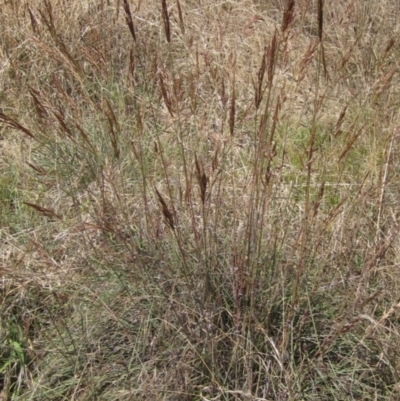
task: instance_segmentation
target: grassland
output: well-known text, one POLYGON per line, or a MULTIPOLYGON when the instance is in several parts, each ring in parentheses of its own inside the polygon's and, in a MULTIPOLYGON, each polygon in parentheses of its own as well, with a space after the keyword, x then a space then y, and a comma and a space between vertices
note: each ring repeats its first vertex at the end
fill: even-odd
POLYGON ((299 1, 252 0, 220 1, 206 0, 118 1, 11 0, 1 2, 0 77, 0 400, 203 400, 272 400, 397 400, 400 396, 400 246, 399 242, 400 124, 399 106, 400 8, 397 0, 299 1))

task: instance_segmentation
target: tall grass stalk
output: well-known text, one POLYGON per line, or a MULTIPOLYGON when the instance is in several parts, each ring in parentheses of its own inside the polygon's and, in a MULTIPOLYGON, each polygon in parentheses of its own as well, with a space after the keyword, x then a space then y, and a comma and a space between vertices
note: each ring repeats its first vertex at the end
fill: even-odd
POLYGON ((0 110, 0 238, 1 242, 0 395, 6 400, 270 400, 396 400, 400 382, 398 314, 399 215, 398 210, 398 42, 398 4, 393 0, 382 2, 263 2, 248 0, 225 2, 181 0, 156 2, 84 1, 22 1, 4 3, 1 15, 0 110))

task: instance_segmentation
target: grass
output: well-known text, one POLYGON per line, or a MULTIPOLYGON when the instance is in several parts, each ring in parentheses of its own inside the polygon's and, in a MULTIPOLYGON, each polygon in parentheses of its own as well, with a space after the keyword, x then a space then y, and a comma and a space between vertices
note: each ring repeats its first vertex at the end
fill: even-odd
POLYGON ((4 4, 0 19, 2 26, 0 76, 0 238, 1 242, 0 397, 6 400, 397 400, 399 389, 399 274, 398 170, 399 80, 398 6, 395 0, 357 2, 289 1, 285 2, 184 0, 155 2, 95 1, 23 1, 4 4))

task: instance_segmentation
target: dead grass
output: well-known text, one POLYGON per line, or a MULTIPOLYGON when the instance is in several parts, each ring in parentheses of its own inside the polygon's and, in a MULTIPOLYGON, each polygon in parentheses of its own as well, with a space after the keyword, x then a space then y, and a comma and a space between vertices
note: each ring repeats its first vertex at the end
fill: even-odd
POLYGON ((399 387, 398 276, 399 252, 398 189, 399 93, 398 56, 399 7, 396 1, 308 2, 212 1, 90 2, 37 1, 6 2, 0 20, 4 33, 0 39, 0 172, 1 269, 0 380, 2 399, 25 400, 333 400, 396 400, 399 387))

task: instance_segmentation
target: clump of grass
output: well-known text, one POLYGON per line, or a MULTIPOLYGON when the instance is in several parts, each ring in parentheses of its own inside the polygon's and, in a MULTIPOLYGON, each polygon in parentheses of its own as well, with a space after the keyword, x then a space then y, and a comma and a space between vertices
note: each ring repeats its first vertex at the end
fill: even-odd
POLYGON ((287 1, 284 7, 244 0, 231 4, 186 1, 152 4, 121 2, 80 3, 66 7, 63 2, 9 3, 0 19, 6 27, 0 47, 5 56, 1 85, 9 94, 0 100, 1 135, 6 157, 0 164, 6 178, 0 181, 0 204, 13 204, 2 216, 2 313, 0 340, 5 350, 1 355, 2 395, 11 399, 261 400, 394 399, 399 382, 397 313, 398 301, 392 295, 400 288, 395 269, 398 263, 397 162, 397 66, 396 21, 389 18, 395 2, 388 1, 378 13, 356 4, 348 5, 287 1), (392 30, 378 29, 387 20, 392 30))

